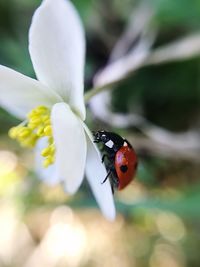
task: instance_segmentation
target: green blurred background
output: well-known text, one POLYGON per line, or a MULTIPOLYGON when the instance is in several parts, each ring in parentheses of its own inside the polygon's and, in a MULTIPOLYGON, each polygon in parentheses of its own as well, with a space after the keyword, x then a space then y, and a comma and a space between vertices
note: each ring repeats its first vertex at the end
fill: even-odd
MULTIPOLYGON (((128 115, 139 115, 143 123, 133 123, 124 128, 111 125, 101 118, 95 118, 92 110, 88 106, 88 123, 91 129, 105 128, 122 134, 128 138, 137 150, 140 162, 137 175, 133 183, 123 191, 115 194, 118 215, 114 223, 107 222, 102 216, 86 182, 76 195, 71 197, 64 194, 61 186, 50 187, 39 181, 34 171, 32 152, 23 149, 7 137, 8 129, 19 121, 1 109, 0 114, 0 247, 0 266, 5 267, 60 267, 64 266, 75 267, 105 267, 109 266, 124 267, 200 267, 200 181, 199 177, 200 167, 199 133, 200 119, 200 53, 185 59, 143 67, 139 69, 122 82, 114 86, 111 95, 111 114, 120 113, 126 119, 128 115), (171 147, 169 136, 162 135, 163 142, 158 141, 155 134, 148 135, 148 126, 173 136, 171 147), (187 148, 187 143, 181 138, 190 133, 195 133, 192 147, 187 148)), ((130 22, 130 18, 136 16, 142 5, 151 11, 151 18, 146 29, 153 32, 153 50, 192 34, 200 34, 200 0, 148 0, 144 1, 128 0, 73 0, 86 27, 87 45, 86 76, 85 80, 86 90, 90 90, 95 73, 106 65, 115 46, 130 22)), ((37 0, 0 0, 0 63, 34 78, 34 73, 28 53, 28 31, 31 21, 32 14, 41 1, 37 0)), ((137 37, 132 46, 136 45, 137 37)))

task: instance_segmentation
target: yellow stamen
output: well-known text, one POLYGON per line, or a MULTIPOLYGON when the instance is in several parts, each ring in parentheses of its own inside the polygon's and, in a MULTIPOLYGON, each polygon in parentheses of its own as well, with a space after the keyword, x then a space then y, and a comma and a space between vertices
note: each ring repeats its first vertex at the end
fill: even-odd
POLYGON ((44 130, 44 134, 47 136, 51 136, 52 134, 52 130, 50 125, 49 125, 45 127, 44 130))
POLYGON ((35 115, 30 118, 30 123, 35 124, 33 125, 39 126, 41 123, 41 119, 42 118, 38 117, 38 115, 35 115))
POLYGON ((8 134, 10 138, 15 139, 17 137, 17 133, 18 131, 17 127, 14 127, 10 129, 8 133, 8 134))
POLYGON ((48 140, 49 144, 53 144, 54 142, 54 140, 52 136, 48 138, 48 140))
POLYGON ((32 130, 36 129, 37 127, 37 125, 36 125, 31 122, 30 121, 27 125, 28 128, 32 130))
POLYGON ((44 115, 42 119, 45 124, 50 124, 50 119, 48 115, 45 115, 45 117, 44 115))
POLYGON ((40 126, 39 128, 38 126, 37 135, 40 137, 44 136, 44 126, 40 126))
POLYGON ((50 156, 46 157, 43 163, 43 165, 44 167, 48 167, 50 165, 54 162, 54 157, 53 156, 50 156))
POLYGON ((28 113, 26 121, 19 125, 10 129, 8 134, 12 139, 16 139, 22 146, 31 148, 35 147, 36 144, 39 138, 44 137, 48 137, 48 146, 42 150, 41 154, 44 158, 43 166, 46 167, 54 163, 55 153, 55 149, 54 140, 52 134, 51 122, 50 117, 50 111, 47 107, 43 106, 39 106, 28 113))
POLYGON ((19 133, 18 134, 19 139, 20 138, 24 138, 28 137, 31 133, 29 129, 27 127, 23 127, 23 129, 22 127, 19 133))
POLYGON ((49 145, 48 147, 43 149, 41 153, 42 156, 45 157, 49 156, 50 153, 51 155, 51 148, 49 145))

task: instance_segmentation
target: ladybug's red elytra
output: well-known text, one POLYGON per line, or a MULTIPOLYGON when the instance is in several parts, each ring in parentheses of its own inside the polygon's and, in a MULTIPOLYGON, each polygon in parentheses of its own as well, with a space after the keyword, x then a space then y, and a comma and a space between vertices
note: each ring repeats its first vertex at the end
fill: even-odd
POLYGON ((99 144, 102 152, 102 163, 104 162, 106 168, 108 172, 105 178, 102 183, 104 183, 109 177, 111 184, 112 190, 114 193, 114 189, 121 190, 127 186, 133 179, 135 175, 137 169, 138 161, 137 156, 133 148, 129 142, 125 139, 115 133, 102 130, 102 131, 93 132, 94 138, 94 142, 99 144))

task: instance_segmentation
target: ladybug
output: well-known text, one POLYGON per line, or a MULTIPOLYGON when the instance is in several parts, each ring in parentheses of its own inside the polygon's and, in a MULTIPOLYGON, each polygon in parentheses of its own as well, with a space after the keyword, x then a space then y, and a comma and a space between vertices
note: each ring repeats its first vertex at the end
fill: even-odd
POLYGON ((137 168, 138 163, 137 156, 133 148, 129 142, 125 139, 115 133, 102 130, 102 131, 93 132, 94 139, 94 143, 98 143, 100 147, 102 154, 102 163, 104 163, 107 171, 107 175, 102 183, 104 183, 109 177, 111 182, 112 192, 114 192, 114 189, 121 190, 127 186, 131 182, 135 175, 137 168))

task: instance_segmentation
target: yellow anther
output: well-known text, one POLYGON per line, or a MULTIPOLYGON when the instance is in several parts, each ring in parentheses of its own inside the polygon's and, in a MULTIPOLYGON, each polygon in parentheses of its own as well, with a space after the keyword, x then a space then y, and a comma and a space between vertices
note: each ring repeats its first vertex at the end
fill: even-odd
POLYGON ((31 112, 27 114, 27 118, 31 119, 32 117, 37 116, 37 112, 34 110, 31 111, 31 112))
POLYGON ((27 124, 27 127, 32 130, 36 129, 37 127, 37 125, 30 122, 27 124))
POLYGON ((26 127, 22 127, 24 128, 21 128, 18 134, 19 139, 20 138, 24 138, 28 137, 31 133, 31 131, 26 127))
POLYGON ((36 143, 38 140, 38 136, 33 134, 30 138, 29 140, 29 144, 33 147, 35 147, 36 143))
POLYGON ((9 130, 8 134, 10 138, 15 139, 17 136, 18 131, 17 127, 13 127, 9 130))
POLYGON ((39 116, 35 116, 35 115, 30 118, 30 123, 37 125, 37 126, 41 124, 41 118, 39 116))
POLYGON ((43 165, 44 167, 48 167, 50 165, 54 162, 54 157, 48 156, 50 157, 48 157, 44 160, 43 165))
POLYGON ((19 138, 20 134, 24 131, 24 127, 20 125, 14 128, 17 128, 15 129, 16 133, 15 131, 16 137, 14 138, 19 138))
POLYGON ((43 149, 41 153, 42 156, 45 157, 46 157, 51 154, 51 147, 46 147, 48 148, 43 149))
POLYGON ((21 142, 19 143, 24 147, 32 148, 35 147, 36 143, 38 139, 37 134, 36 136, 33 132, 29 137, 23 140, 19 140, 19 139, 17 140, 21 142))
POLYGON ((27 117, 30 119, 34 117, 39 117, 44 114, 46 114, 44 113, 50 114, 50 111, 48 110, 49 109, 43 106, 40 106, 34 109, 29 113, 27 117))
POLYGON ((41 153, 41 155, 45 158, 43 164, 44 167, 47 167, 54 162, 55 146, 54 144, 49 144, 49 146, 48 147, 43 149, 41 153))
POLYGON ((32 110, 27 116, 27 120, 22 123, 24 124, 19 125, 16 127, 11 128, 9 131, 9 136, 12 138, 17 140, 22 146, 32 148, 36 145, 36 143, 40 137, 48 137, 48 146, 44 149, 41 151, 41 155, 45 158, 43 163, 44 167, 47 167, 53 163, 54 161, 55 148, 54 141, 52 134, 51 122, 50 117, 50 111, 47 107, 43 106, 39 106, 32 110))
POLYGON ((36 108, 37 112, 40 113, 49 112, 49 109, 47 107, 43 106, 40 106, 36 108))
POLYGON ((52 136, 48 138, 48 142, 49 144, 53 144, 54 142, 54 140, 52 136))
POLYGON ((50 164, 48 160, 46 160, 48 159, 44 160, 43 165, 44 168, 47 168, 50 164))
POLYGON ((40 137, 44 136, 44 127, 40 126, 37 131, 36 134, 40 137))
POLYGON ((51 136, 52 134, 52 129, 50 125, 49 125, 45 127, 44 130, 44 134, 47 136, 51 136))
POLYGON ((44 127, 50 126, 51 124, 51 120, 49 119, 47 119, 43 121, 44 127))
POLYGON ((54 145, 50 145, 51 153, 52 154, 54 155, 55 151, 55 145, 53 144, 54 145))
MULTIPOLYGON (((43 115, 42 118, 43 122, 46 123, 50 121, 49 116, 50 115, 43 115)), ((50 124, 49 122, 48 124, 50 124)))
POLYGON ((45 121, 46 126, 47 125, 51 125, 51 120, 49 119, 45 121))

